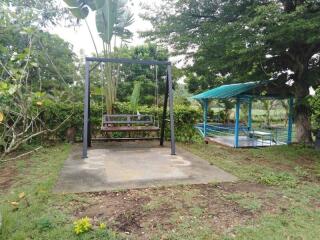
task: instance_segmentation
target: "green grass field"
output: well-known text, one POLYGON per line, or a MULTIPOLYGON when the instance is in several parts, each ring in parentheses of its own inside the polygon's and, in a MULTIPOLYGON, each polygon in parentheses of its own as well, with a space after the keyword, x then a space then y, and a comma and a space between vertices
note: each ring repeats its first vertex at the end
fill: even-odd
POLYGON ((65 195, 53 194, 52 190, 64 161, 70 152, 70 145, 62 144, 44 149, 27 158, 12 163, 2 164, 0 171, 0 210, 3 219, 0 234, 0 239, 10 240, 35 239, 181 239, 227 239, 300 239, 309 240, 319 239, 320 232, 320 153, 312 149, 296 145, 257 149, 235 149, 197 143, 195 144, 178 144, 182 149, 186 149, 215 165, 237 176, 240 180, 235 183, 181 186, 122 191, 112 193, 90 194, 69 194, 65 195), (76 236, 72 222, 84 216, 89 216, 93 226, 91 230, 76 236), (106 224, 106 229, 98 227, 101 223, 106 224))
POLYGON ((7 168, 16 169, 11 173, 13 174, 12 185, 8 188, 2 189, 0 200, 0 210, 3 219, 2 226, 0 230, 0 239, 6 240, 45 239, 115 239, 115 234, 111 232, 99 230, 91 231, 90 234, 84 235, 80 238, 73 232, 73 220, 72 213, 74 209, 73 202, 77 201, 79 202, 86 201, 86 199, 74 194, 64 195, 53 194, 52 189, 58 176, 60 170, 70 151, 70 145, 63 144, 45 149, 29 158, 17 161, 15 165, 0 166, 4 172, 3 168, 7 168))

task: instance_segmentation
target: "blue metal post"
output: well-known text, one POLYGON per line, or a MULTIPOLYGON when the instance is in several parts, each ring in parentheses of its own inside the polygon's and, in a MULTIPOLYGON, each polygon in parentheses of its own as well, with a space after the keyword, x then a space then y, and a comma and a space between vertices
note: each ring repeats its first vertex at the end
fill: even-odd
POLYGON ((293 106, 294 102, 293 97, 290 97, 289 100, 289 108, 288 125, 288 129, 287 144, 291 144, 292 142, 292 135, 293 119, 293 106))
POLYGON ((238 148, 239 146, 239 126, 240 110, 240 100, 241 99, 237 98, 236 107, 235 124, 235 129, 234 144, 235 148, 238 148))
POLYGON ((203 129, 204 137, 206 137, 207 133, 206 127, 207 125, 207 121, 208 105, 208 99, 206 99, 204 100, 203 113, 203 129))
POLYGON ((252 127, 252 100, 250 97, 248 105, 248 130, 251 131, 252 127))

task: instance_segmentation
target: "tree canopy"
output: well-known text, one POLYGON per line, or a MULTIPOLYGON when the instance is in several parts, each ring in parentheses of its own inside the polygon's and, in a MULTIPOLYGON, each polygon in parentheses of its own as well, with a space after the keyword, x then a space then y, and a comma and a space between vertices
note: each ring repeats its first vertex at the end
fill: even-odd
POLYGON ((188 68, 189 74, 188 83, 190 91, 197 92, 213 87, 222 83, 227 83, 248 81, 275 80, 280 89, 279 93, 286 94, 290 93, 295 96, 297 113, 296 118, 298 139, 302 141, 311 141, 310 124, 310 108, 305 98, 309 93, 309 87, 316 87, 320 85, 320 68, 319 64, 320 44, 320 0, 303 0, 299 1, 287 0, 203 0, 176 0, 174 1, 164 1, 163 6, 150 10, 144 17, 152 22, 154 29, 143 34, 153 40, 170 44, 174 50, 176 54, 184 54, 193 59, 193 65, 188 68))

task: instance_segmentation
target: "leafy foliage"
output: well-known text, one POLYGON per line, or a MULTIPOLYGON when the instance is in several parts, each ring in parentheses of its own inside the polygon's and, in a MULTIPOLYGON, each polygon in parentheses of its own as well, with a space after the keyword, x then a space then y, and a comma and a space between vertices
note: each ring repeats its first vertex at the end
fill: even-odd
POLYGON ((0 76, 1 80, 0 85, 0 110, 1 114, 0 129, 0 158, 2 158, 24 144, 28 143, 42 135, 57 130, 55 129, 65 121, 58 123, 53 129, 49 129, 45 122, 41 120, 43 111, 41 107, 44 101, 50 98, 54 100, 55 91, 69 89, 75 78, 63 78, 55 63, 61 66, 60 70, 70 73, 70 69, 74 69, 74 56, 69 45, 59 38, 43 32, 37 26, 26 26, 25 20, 33 19, 33 16, 25 15, 20 12, 19 15, 14 11, 4 5, 0 5, 0 9, 4 10, 4 14, 0 16, 0 20, 4 38, 0 39, 0 76), (54 61, 50 58, 49 53, 55 57, 54 61), (51 46, 44 47, 46 43, 51 46))
POLYGON ((74 224, 74 231, 77 235, 85 233, 91 230, 92 229, 92 225, 90 219, 87 217, 85 217, 75 221, 74 224))
MULTIPOLYGON (((83 124, 81 116, 83 116, 83 105, 79 103, 74 104, 49 101, 46 101, 42 107, 43 109, 42 121, 47 122, 49 127, 56 126, 56 124, 68 118, 64 125, 52 135, 57 139, 66 140, 66 133, 68 128, 74 127, 76 130, 76 135, 77 139, 82 139, 82 132, 83 124), (67 117, 71 114, 70 118, 67 117)), ((174 109, 175 119, 175 133, 177 141, 190 142, 197 141, 199 136, 194 126, 197 121, 201 119, 201 112, 196 108, 183 105, 175 105, 174 109)), ((91 128, 93 136, 97 136, 101 135, 100 126, 101 128, 101 116, 103 108, 100 104, 91 104, 91 128)), ((161 122, 162 108, 151 107, 144 105, 139 105, 137 109, 138 112, 143 115, 151 115, 155 117, 156 124, 161 122)), ((129 114, 132 110, 131 102, 124 103, 116 102, 114 107, 116 112, 120 114, 129 114)), ((166 130, 165 128, 166 137, 170 137, 169 130, 169 124, 166 124, 166 130)))
POLYGON ((260 177, 259 182, 268 185, 276 186, 283 185, 281 186, 295 187, 297 183, 295 177, 288 173, 284 172, 277 173, 273 172, 268 172, 261 176, 260 177))
POLYGON ((0 50, 1 57, 0 72, 1 79, 12 78, 10 75, 16 75, 15 78, 19 78, 27 72, 28 78, 26 82, 33 90, 52 92, 64 89, 79 79, 77 72, 76 64, 78 60, 72 50, 71 45, 55 35, 44 32, 38 27, 28 25, 28 19, 34 19, 34 16, 20 14, 6 7, 1 5, 0 11, 5 13, 0 16, 1 27, 0 50), (28 71, 24 72, 15 68, 21 68, 25 63, 29 59, 28 71))
POLYGON ((320 5, 318 0, 288 1, 265 1, 219 0, 221 1, 209 0, 202 1, 196 0, 179 0, 171 1, 167 0, 153 8, 151 7, 144 17, 152 22, 154 29, 143 34, 151 39, 170 44, 177 54, 184 54, 192 58, 194 64, 188 68, 189 72, 187 82, 191 91, 198 92, 225 83, 244 81, 274 80, 272 92, 285 96, 292 93, 296 98, 296 116, 297 136, 299 141, 311 141, 310 127, 310 107, 305 98, 309 93, 309 86, 316 87, 320 85, 319 65, 320 41, 318 30, 320 26, 320 5), (291 86, 287 85, 290 81, 291 86))
POLYGON ((140 96, 141 88, 141 82, 135 82, 134 84, 134 88, 131 96, 130 103, 132 110, 132 112, 137 112, 140 96))
MULTIPOLYGON (((118 83, 118 88, 122 90, 117 92, 117 97, 118 101, 129 101, 135 81, 141 82, 141 92, 140 103, 142 104, 151 105, 155 104, 156 92, 157 87, 159 96, 164 96, 165 88, 166 66, 157 66, 140 65, 136 64, 132 65, 127 64, 123 65, 119 69, 119 75, 120 79, 118 83), (157 77, 158 83, 156 80, 157 77)), ((127 58, 134 59, 150 59, 162 61, 167 61, 169 57, 168 50, 158 47, 154 44, 149 44, 133 47, 123 47, 116 50, 117 57, 127 58)))
POLYGON ((313 112, 312 119, 314 128, 319 130, 320 128, 320 88, 316 91, 316 95, 310 99, 311 104, 313 112))
POLYGON ((28 15, 32 17, 25 22, 26 26, 35 25, 42 27, 47 27, 51 25, 55 25, 61 22, 62 18, 64 21, 65 19, 67 24, 73 24, 70 17, 69 13, 67 9, 63 8, 59 2, 55 0, 48 0, 44 1, 38 0, 2 0, 0 5, 5 4, 8 6, 14 7, 17 15, 24 16, 28 15))
MULTIPOLYGON (((95 11, 96 21, 96 26, 100 37, 103 42, 103 56, 106 58, 110 56, 112 49, 111 41, 113 37, 119 37, 122 41, 126 41, 132 37, 132 33, 127 29, 133 23, 133 15, 127 7, 128 0, 92 0, 88 1, 84 0, 64 0, 69 6, 70 10, 77 19, 85 19, 89 13, 89 9, 95 11)), ((105 96, 106 110, 109 114, 113 112, 113 104, 115 103, 117 95, 118 78, 119 74, 113 75, 112 65, 109 63, 103 68, 104 72, 103 77, 107 80, 103 87, 105 96)), ((88 24, 87 24, 93 43, 96 49, 96 53, 98 56, 98 53, 95 42, 91 34, 91 31, 88 24)), ((116 48, 116 42, 113 47, 116 48)))

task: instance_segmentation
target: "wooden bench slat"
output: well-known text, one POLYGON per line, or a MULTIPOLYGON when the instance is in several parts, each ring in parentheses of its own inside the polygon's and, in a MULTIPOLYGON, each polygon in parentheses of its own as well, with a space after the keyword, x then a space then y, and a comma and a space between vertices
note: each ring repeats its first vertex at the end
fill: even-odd
POLYGON ((154 123, 153 117, 150 115, 138 115, 118 114, 112 115, 104 114, 103 117, 103 126, 101 129, 102 131, 111 132, 132 132, 137 131, 135 132, 142 131, 158 131, 161 129, 160 128, 153 125, 154 123))
POLYGON ((125 124, 131 124, 129 123, 136 124, 151 124, 155 121, 153 121, 153 117, 149 115, 109 115, 105 114, 104 116, 103 114, 103 123, 112 124, 110 123, 125 124))
POLYGON ((151 126, 105 126, 100 129, 107 132, 122 132, 139 131, 159 131, 160 129, 159 127, 151 126))
POLYGON ((105 121, 102 123, 107 124, 153 124, 153 121, 105 121))

